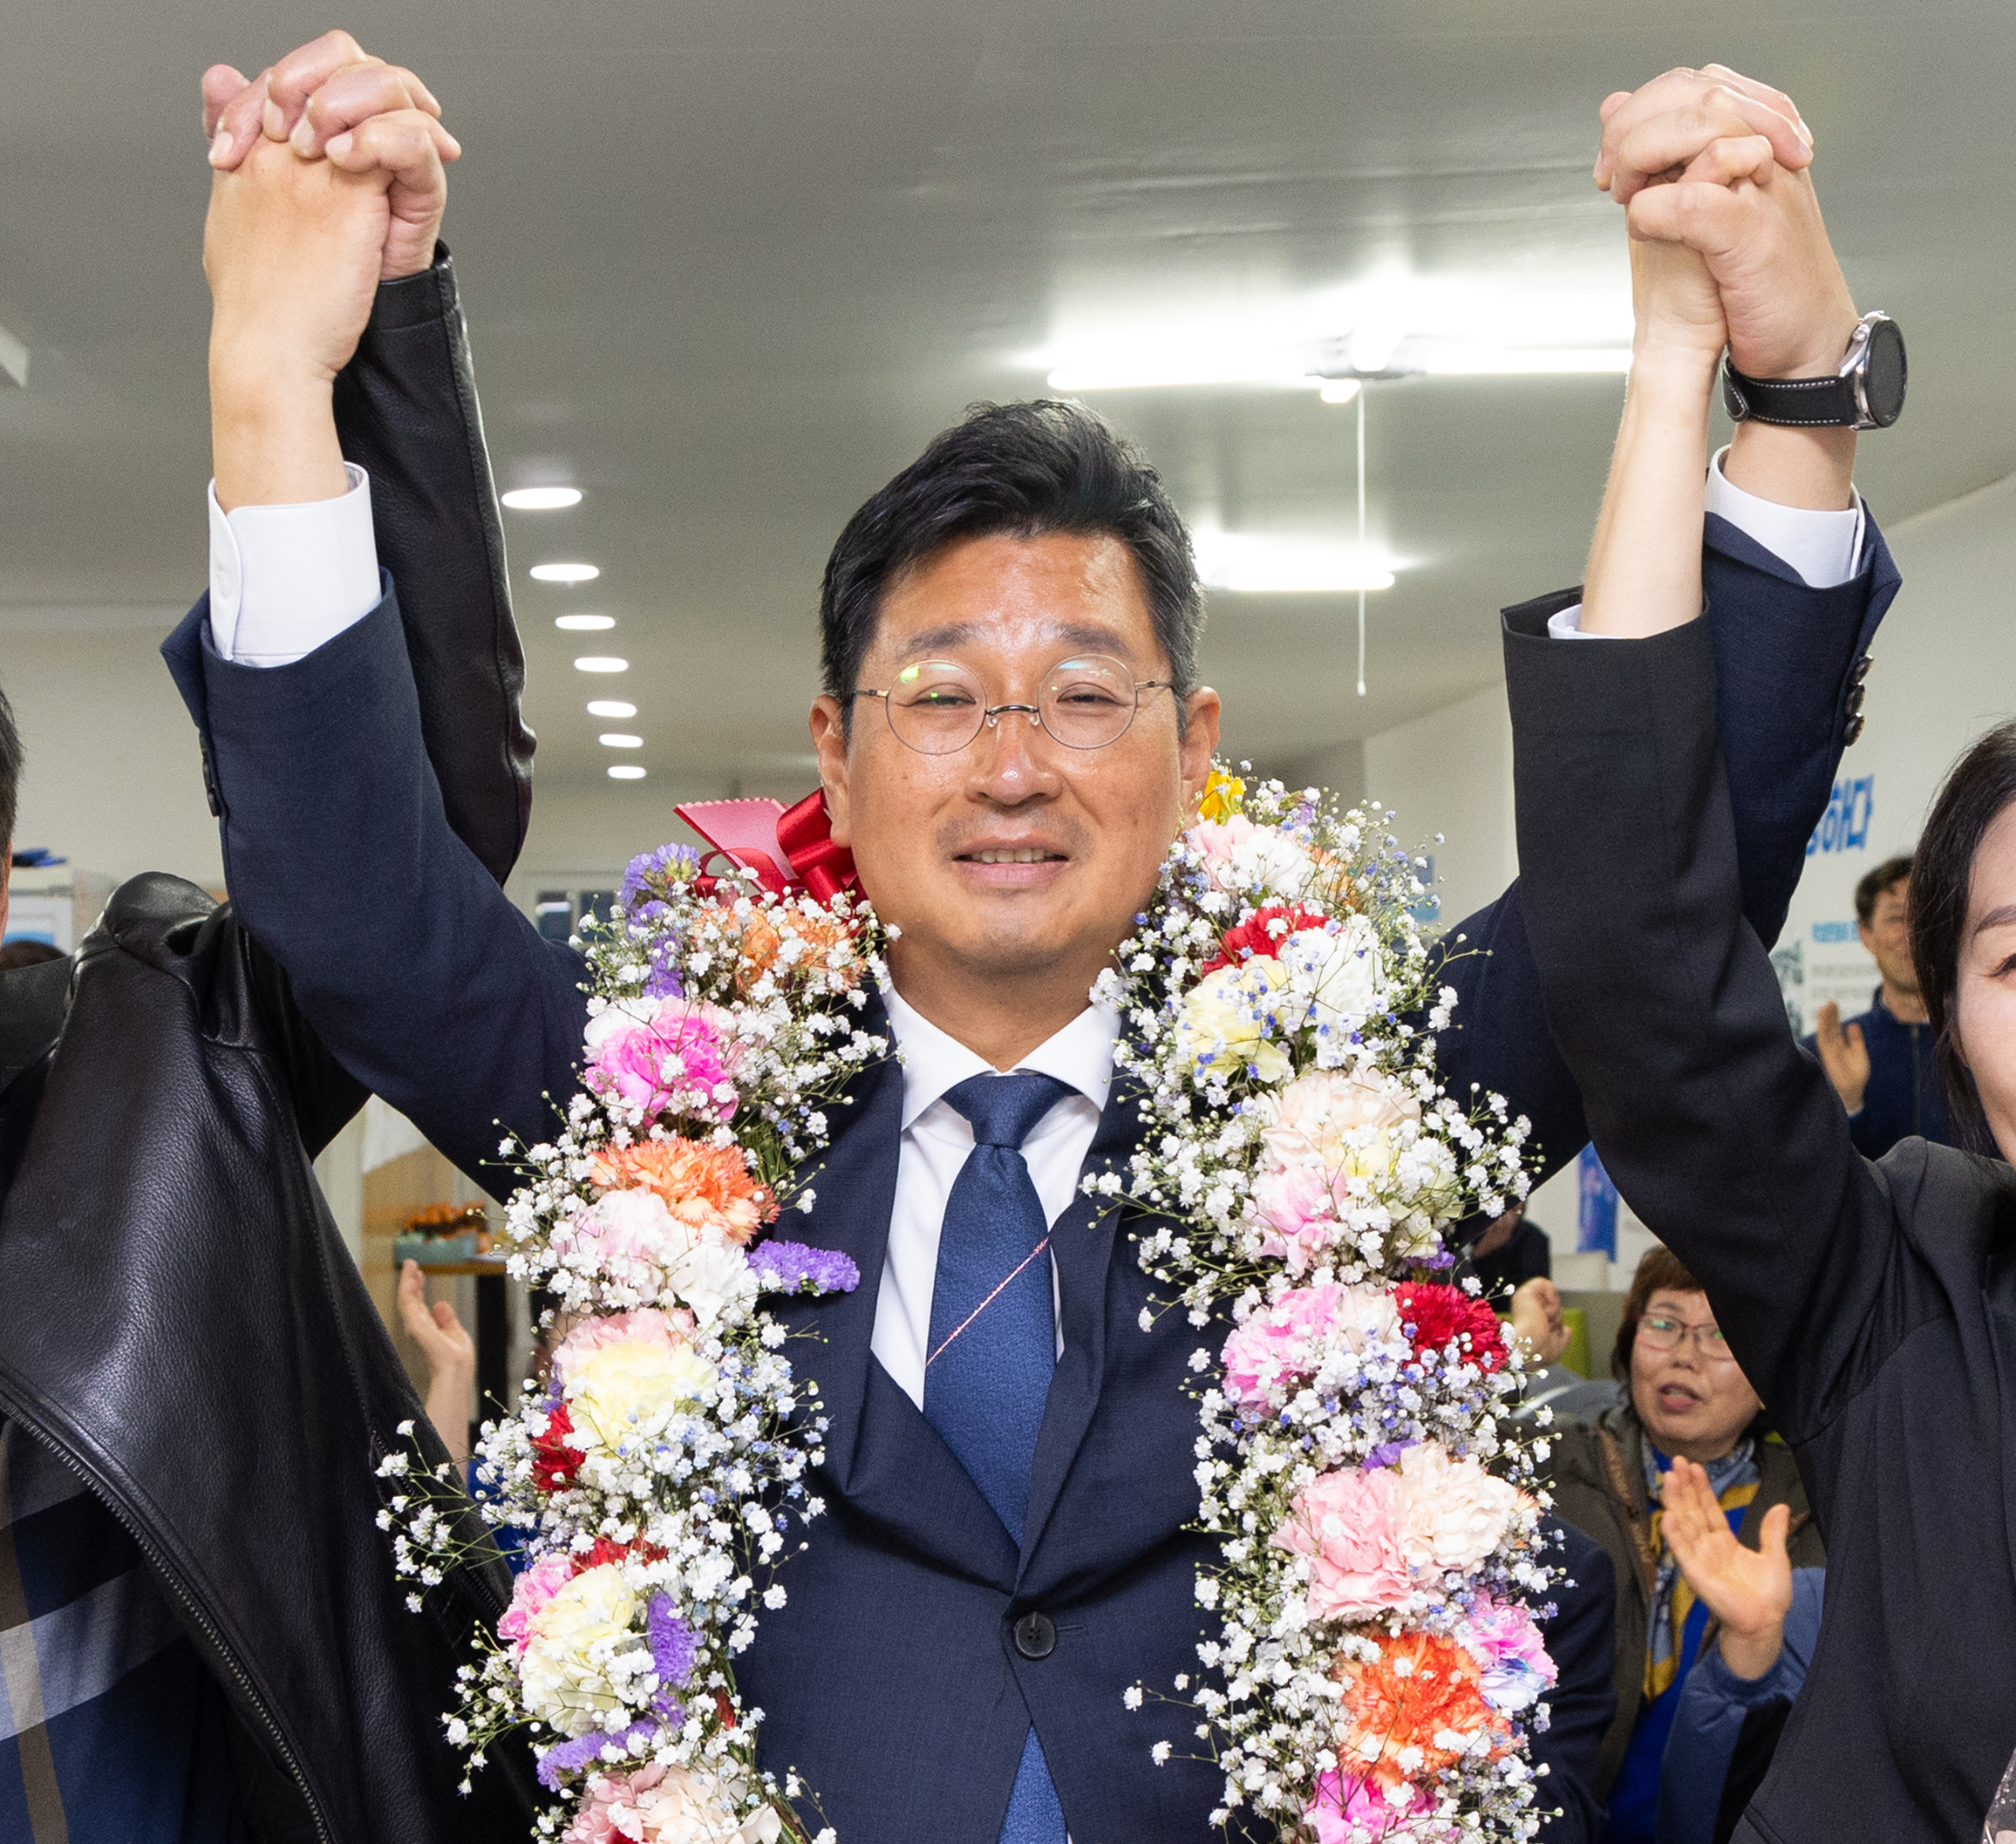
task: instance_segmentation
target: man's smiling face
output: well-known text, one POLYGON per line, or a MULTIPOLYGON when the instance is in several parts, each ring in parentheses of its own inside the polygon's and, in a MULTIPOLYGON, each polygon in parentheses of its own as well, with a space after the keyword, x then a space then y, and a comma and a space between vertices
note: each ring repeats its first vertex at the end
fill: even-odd
MULTIPOLYGON (((1146 689, 1126 733, 1102 748, 1072 749, 1020 712, 1005 712, 965 747, 948 754, 923 754, 896 737, 881 698, 855 698, 850 738, 843 732, 838 700, 821 697, 812 718, 836 840, 851 847, 864 889, 882 917, 902 931, 891 953, 892 971, 905 996, 949 1029, 945 1009, 967 983, 988 982, 997 1004, 1020 989, 1039 1011, 1074 990, 1078 1005, 1151 893, 1161 861, 1203 785, 1218 735, 1218 697, 1206 690, 1190 694, 1187 731, 1171 691, 1146 689)), ((885 594, 857 682, 862 688, 889 689, 908 666, 949 661, 977 677, 989 704, 1036 704, 1044 677, 1063 661, 1090 653, 1111 656, 1138 681, 1169 677, 1133 554, 1114 536, 1050 534, 1029 539, 992 534, 957 541, 898 578, 885 594)))

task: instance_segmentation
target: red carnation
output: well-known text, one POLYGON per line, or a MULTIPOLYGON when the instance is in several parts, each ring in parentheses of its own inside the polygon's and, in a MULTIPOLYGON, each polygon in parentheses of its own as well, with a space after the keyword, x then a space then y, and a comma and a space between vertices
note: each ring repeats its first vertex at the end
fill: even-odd
POLYGON ((546 1431, 532 1439, 534 1454, 533 1473, 535 1484, 543 1492, 556 1492, 570 1486, 583 1460, 582 1452, 565 1444, 564 1437, 574 1430, 565 1402, 559 1402, 548 1412, 546 1431))
POLYGON ((1503 1365, 1508 1357, 1497 1317, 1485 1301, 1449 1285, 1412 1283, 1394 1289, 1393 1296, 1403 1323, 1409 1328, 1416 1356, 1442 1352, 1453 1342, 1481 1369, 1489 1373, 1503 1365))
POLYGON ((1323 927, 1330 919, 1323 914, 1297 906, 1290 907, 1277 904, 1265 906, 1227 931, 1222 939, 1219 954, 1202 968, 1200 977, 1228 966, 1242 964, 1257 955, 1276 959, 1280 942, 1289 936, 1303 929, 1323 927))

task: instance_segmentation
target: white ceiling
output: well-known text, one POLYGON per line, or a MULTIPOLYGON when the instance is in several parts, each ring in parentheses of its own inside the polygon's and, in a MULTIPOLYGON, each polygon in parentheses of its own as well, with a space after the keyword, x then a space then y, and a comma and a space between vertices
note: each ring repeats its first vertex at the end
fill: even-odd
MULTIPOLYGON (((2016 399, 2006 338, 2016 282, 2015 11, 2006 3, 1696 4, 1678 27, 1645 0, 438 0, 348 9, 360 39, 426 77, 465 146, 446 231, 461 269, 500 483, 564 477, 587 491, 576 511, 507 516, 545 784, 623 799, 717 776, 787 786, 803 778, 817 583, 827 548, 850 511, 971 400, 1039 393, 1043 374, 1018 362, 1076 311, 1168 313, 1336 285, 1394 262, 1420 271, 1622 276, 1619 214, 1588 180, 1597 101, 1674 63, 1720 58, 1788 87, 1817 133, 1822 194, 1859 301, 1897 313, 1911 341, 1913 393, 1902 426, 1866 442, 1859 476, 1879 516, 1894 521, 2016 467, 2016 399), (632 698, 651 782, 615 788, 585 699, 632 698), (603 579, 580 592, 530 583, 528 566, 554 557, 598 562, 603 579), (620 683, 574 673, 575 654, 606 650, 634 662, 620 683), (568 608, 616 616, 613 636, 555 634, 568 608)), ((213 58, 254 68, 329 23, 323 5, 73 0, 10 11, 0 90, 0 321, 32 349, 30 388, 0 390, 0 609, 152 607, 188 601, 202 582, 206 296, 197 261, 205 188, 195 78, 213 58)), ((1371 697, 1353 696, 1351 597, 1215 595, 1203 663, 1229 698, 1230 747, 1276 762, 1361 736, 1463 695, 1496 676, 1495 607, 1576 578, 1621 392, 1618 378, 1416 381, 1380 390, 1370 409, 1372 533, 1414 566, 1371 602, 1371 697)), ((1093 398, 1149 449, 1187 510, 1237 530, 1348 531, 1352 414, 1304 394, 1224 387, 1093 398)))

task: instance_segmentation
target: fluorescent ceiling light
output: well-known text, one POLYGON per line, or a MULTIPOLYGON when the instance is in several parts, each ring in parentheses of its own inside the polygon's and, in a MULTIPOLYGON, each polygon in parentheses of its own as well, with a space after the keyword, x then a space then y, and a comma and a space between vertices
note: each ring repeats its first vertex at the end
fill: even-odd
POLYGON ((610 778, 623 780, 636 780, 644 779, 648 772, 643 765, 636 764, 614 764, 608 767, 607 773, 610 778))
POLYGON ((629 666, 628 661, 620 657, 589 656, 576 658, 574 662, 576 670, 587 673, 612 674, 626 671, 629 666))
POLYGON ((1362 388, 1361 381, 1354 378, 1351 378, 1325 380, 1321 385, 1318 394, 1322 403, 1332 405, 1347 405, 1358 397, 1362 388))
POLYGON ((588 714, 604 718, 629 718, 637 716, 637 708, 634 704, 619 700, 595 700, 588 703, 586 708, 588 714))
POLYGON ((507 508, 523 511, 563 509, 579 504, 582 498, 582 490, 569 487, 550 486, 518 488, 502 493, 501 503, 507 508))
POLYGON ((555 562, 533 566, 529 573, 535 581, 572 585, 594 580, 600 575, 599 568, 590 564, 577 562, 555 562))
POLYGON ((598 743, 603 746, 619 749, 637 749, 643 747, 643 739, 639 736, 618 732, 604 732, 598 736, 598 743))
POLYGON ((559 629, 565 631, 599 631, 612 629, 616 623, 614 618, 604 614, 578 613, 563 615, 555 618, 555 626, 559 629))
MULTIPOLYGON (((1627 272, 1621 262, 1576 274, 1416 273, 1389 268, 1345 286, 1302 294, 1171 310, 1161 301, 1131 307, 1108 301, 1085 310, 1067 310, 1049 344, 1018 361, 1044 370, 1052 389, 1073 391, 1228 384, 1317 390, 1370 376, 1616 373, 1628 369, 1632 323, 1627 272)), ((1349 393, 1326 394, 1328 402, 1349 401, 1349 393)))
POLYGON ((1202 529, 1192 534, 1200 572, 1206 584, 1229 591, 1250 593, 1332 593, 1383 590, 1393 586, 1395 560, 1373 553, 1362 553, 1355 543, 1321 539, 1303 539, 1202 529))
POLYGON ((1418 369, 1426 375, 1470 376, 1511 375, 1622 374, 1631 370, 1631 348, 1493 348, 1471 344, 1423 343, 1418 369))

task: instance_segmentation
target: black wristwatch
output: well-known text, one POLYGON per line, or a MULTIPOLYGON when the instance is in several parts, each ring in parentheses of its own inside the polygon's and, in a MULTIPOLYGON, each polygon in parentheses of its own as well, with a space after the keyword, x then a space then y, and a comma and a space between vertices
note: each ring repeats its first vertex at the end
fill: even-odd
POLYGON ((1789 379, 1757 379, 1740 372, 1727 355, 1722 371, 1725 408, 1733 420, 1802 427, 1887 428, 1897 421, 1906 394, 1908 368, 1904 339, 1896 322, 1884 313, 1872 310, 1859 322, 1836 375, 1789 379))

